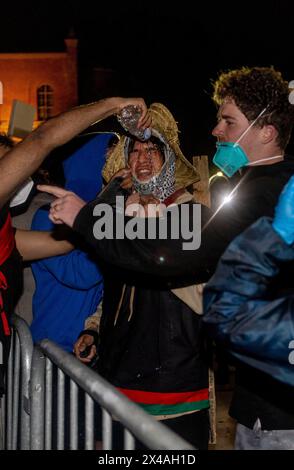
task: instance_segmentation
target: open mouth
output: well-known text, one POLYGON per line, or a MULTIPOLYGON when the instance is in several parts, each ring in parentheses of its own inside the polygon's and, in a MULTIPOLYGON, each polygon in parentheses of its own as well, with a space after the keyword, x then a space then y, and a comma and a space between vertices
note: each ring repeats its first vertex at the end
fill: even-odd
POLYGON ((151 169, 143 168, 141 169, 136 170, 136 178, 140 181, 145 181, 149 180, 152 176, 152 172, 151 169))

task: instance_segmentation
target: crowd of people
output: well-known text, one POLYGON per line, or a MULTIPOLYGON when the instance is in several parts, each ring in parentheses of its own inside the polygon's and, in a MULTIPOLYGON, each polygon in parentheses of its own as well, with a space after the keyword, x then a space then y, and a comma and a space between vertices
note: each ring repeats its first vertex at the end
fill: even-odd
MULTIPOLYGON (((148 108, 142 98, 110 98, 66 112, 47 121, 15 147, 0 142, 0 169, 3 179, 0 194, 1 340, 5 346, 5 362, 9 351, 9 318, 21 289, 21 260, 35 260, 32 265, 37 285, 34 301, 32 332, 36 342, 47 336, 68 351, 74 351, 81 362, 90 363, 96 356, 95 369, 122 393, 199 449, 208 449, 210 427, 208 369, 210 365, 211 338, 220 347, 227 351, 236 371, 236 382, 229 414, 237 421, 235 449, 294 449, 293 365, 289 361, 289 343, 294 338, 291 277, 294 235, 294 178, 294 158, 286 153, 293 126, 294 109, 289 100, 289 85, 273 67, 245 67, 220 74, 214 85, 213 100, 217 106, 217 124, 211 133, 218 139, 213 162, 227 177, 232 203, 210 208, 199 204, 189 189, 201 177, 180 149, 178 125, 164 104, 154 103, 148 108), (56 197, 49 208, 38 210, 31 231, 13 231, 9 214, 9 201, 19 186, 36 170, 51 151, 69 141, 96 121, 120 112, 131 105, 141 111, 136 129, 149 129, 144 140, 123 130, 119 142, 112 145, 111 134, 96 136, 64 162, 66 188, 39 184, 38 189, 56 197), (156 236, 127 237, 127 228, 136 224, 147 234, 152 223, 156 236), (107 235, 101 207, 107 205, 112 225, 111 237, 107 235), (116 236, 118 214, 122 216, 125 237, 116 236), (196 238, 200 240, 198 248, 188 241, 196 238), (175 232, 175 223, 187 229, 175 232), (160 236, 164 220, 165 236, 160 236), (101 190, 102 175, 106 186, 101 190)), ((122 439, 120 424, 116 422, 117 447, 122 439)), ((5 368, 4 361, 1 380, 4 390, 5 368)))

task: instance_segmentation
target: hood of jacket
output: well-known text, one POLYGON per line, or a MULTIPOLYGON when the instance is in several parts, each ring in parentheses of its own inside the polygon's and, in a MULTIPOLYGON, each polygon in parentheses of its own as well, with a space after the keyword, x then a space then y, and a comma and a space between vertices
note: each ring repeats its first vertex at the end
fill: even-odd
MULTIPOLYGON (((101 133, 94 136, 70 155, 63 163, 63 167, 65 179, 65 188, 76 193, 81 198, 88 202, 94 199, 102 186, 102 169, 105 163, 107 147, 110 140, 114 134, 112 133, 101 133)), ((82 139, 86 136, 81 136, 78 138, 82 139)))

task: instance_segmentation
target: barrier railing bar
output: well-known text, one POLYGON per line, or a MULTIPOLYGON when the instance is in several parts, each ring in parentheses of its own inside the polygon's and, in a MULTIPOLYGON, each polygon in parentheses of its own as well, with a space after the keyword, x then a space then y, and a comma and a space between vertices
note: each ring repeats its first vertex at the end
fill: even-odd
POLYGON ((102 408, 102 440, 103 450, 111 450, 112 448, 112 420, 111 416, 106 409, 102 408))
POLYGON ((57 450, 64 450, 64 426, 65 422, 64 417, 65 391, 65 379, 64 372, 58 367, 57 394, 57 450))
POLYGON ((70 450, 74 450, 78 449, 78 387, 76 383, 72 380, 70 380, 70 450))
POLYGON ((18 432, 18 421, 20 401, 19 399, 20 397, 20 342, 17 333, 14 337, 14 357, 13 380, 13 395, 12 418, 12 450, 17 450, 18 432))
POLYGON ((44 427, 45 409, 45 388, 44 384, 45 364, 45 357, 38 347, 35 347, 33 352, 32 365, 32 373, 30 386, 31 408, 31 416, 30 439, 31 443, 29 447, 33 450, 44 450, 44 433, 45 425, 44 427))
POLYGON ((94 371, 87 368, 75 358, 62 350, 51 341, 46 339, 40 342, 40 348, 68 375, 76 382, 93 398, 104 408, 117 417, 122 423, 126 427, 141 441, 148 447, 152 449, 170 449, 175 450, 194 449, 194 447, 163 425, 152 418, 121 394, 94 371))
POLYGON ((52 446, 52 371, 53 367, 52 363, 49 358, 46 357, 45 376, 45 450, 51 450, 52 446))
POLYGON ((20 450, 26 450, 30 449, 30 401, 29 397, 30 387, 30 379, 33 348, 33 343, 30 330, 26 322, 20 317, 14 314, 12 317, 12 323, 16 331, 19 338, 21 357, 21 368, 22 372, 21 376, 20 411, 21 415, 20 436, 20 450))
POLYGON ((94 448, 94 431, 93 433, 94 427, 94 402, 92 398, 86 393, 85 398, 85 449, 88 450, 93 450, 94 448))

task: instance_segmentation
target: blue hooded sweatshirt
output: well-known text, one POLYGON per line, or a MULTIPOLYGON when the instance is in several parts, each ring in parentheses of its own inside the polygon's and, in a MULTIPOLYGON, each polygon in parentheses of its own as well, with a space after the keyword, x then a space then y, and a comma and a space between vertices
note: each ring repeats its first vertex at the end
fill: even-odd
MULTIPOLYGON (((68 254, 45 259, 32 263, 32 269, 36 284, 36 288, 33 299, 33 320, 31 326, 31 330, 34 342, 47 338, 52 340, 65 350, 71 351, 79 333, 84 329, 84 322, 87 317, 94 313, 102 298, 103 292, 102 275, 95 261, 87 252, 76 249, 68 254)), ((87 202, 95 198, 102 186, 102 178, 101 174, 109 141, 114 134, 106 133, 96 135, 64 161, 63 165, 66 183, 65 188, 73 191, 87 202)), ((49 205, 38 209, 33 219, 32 230, 52 230, 54 226, 48 217, 49 205)))

